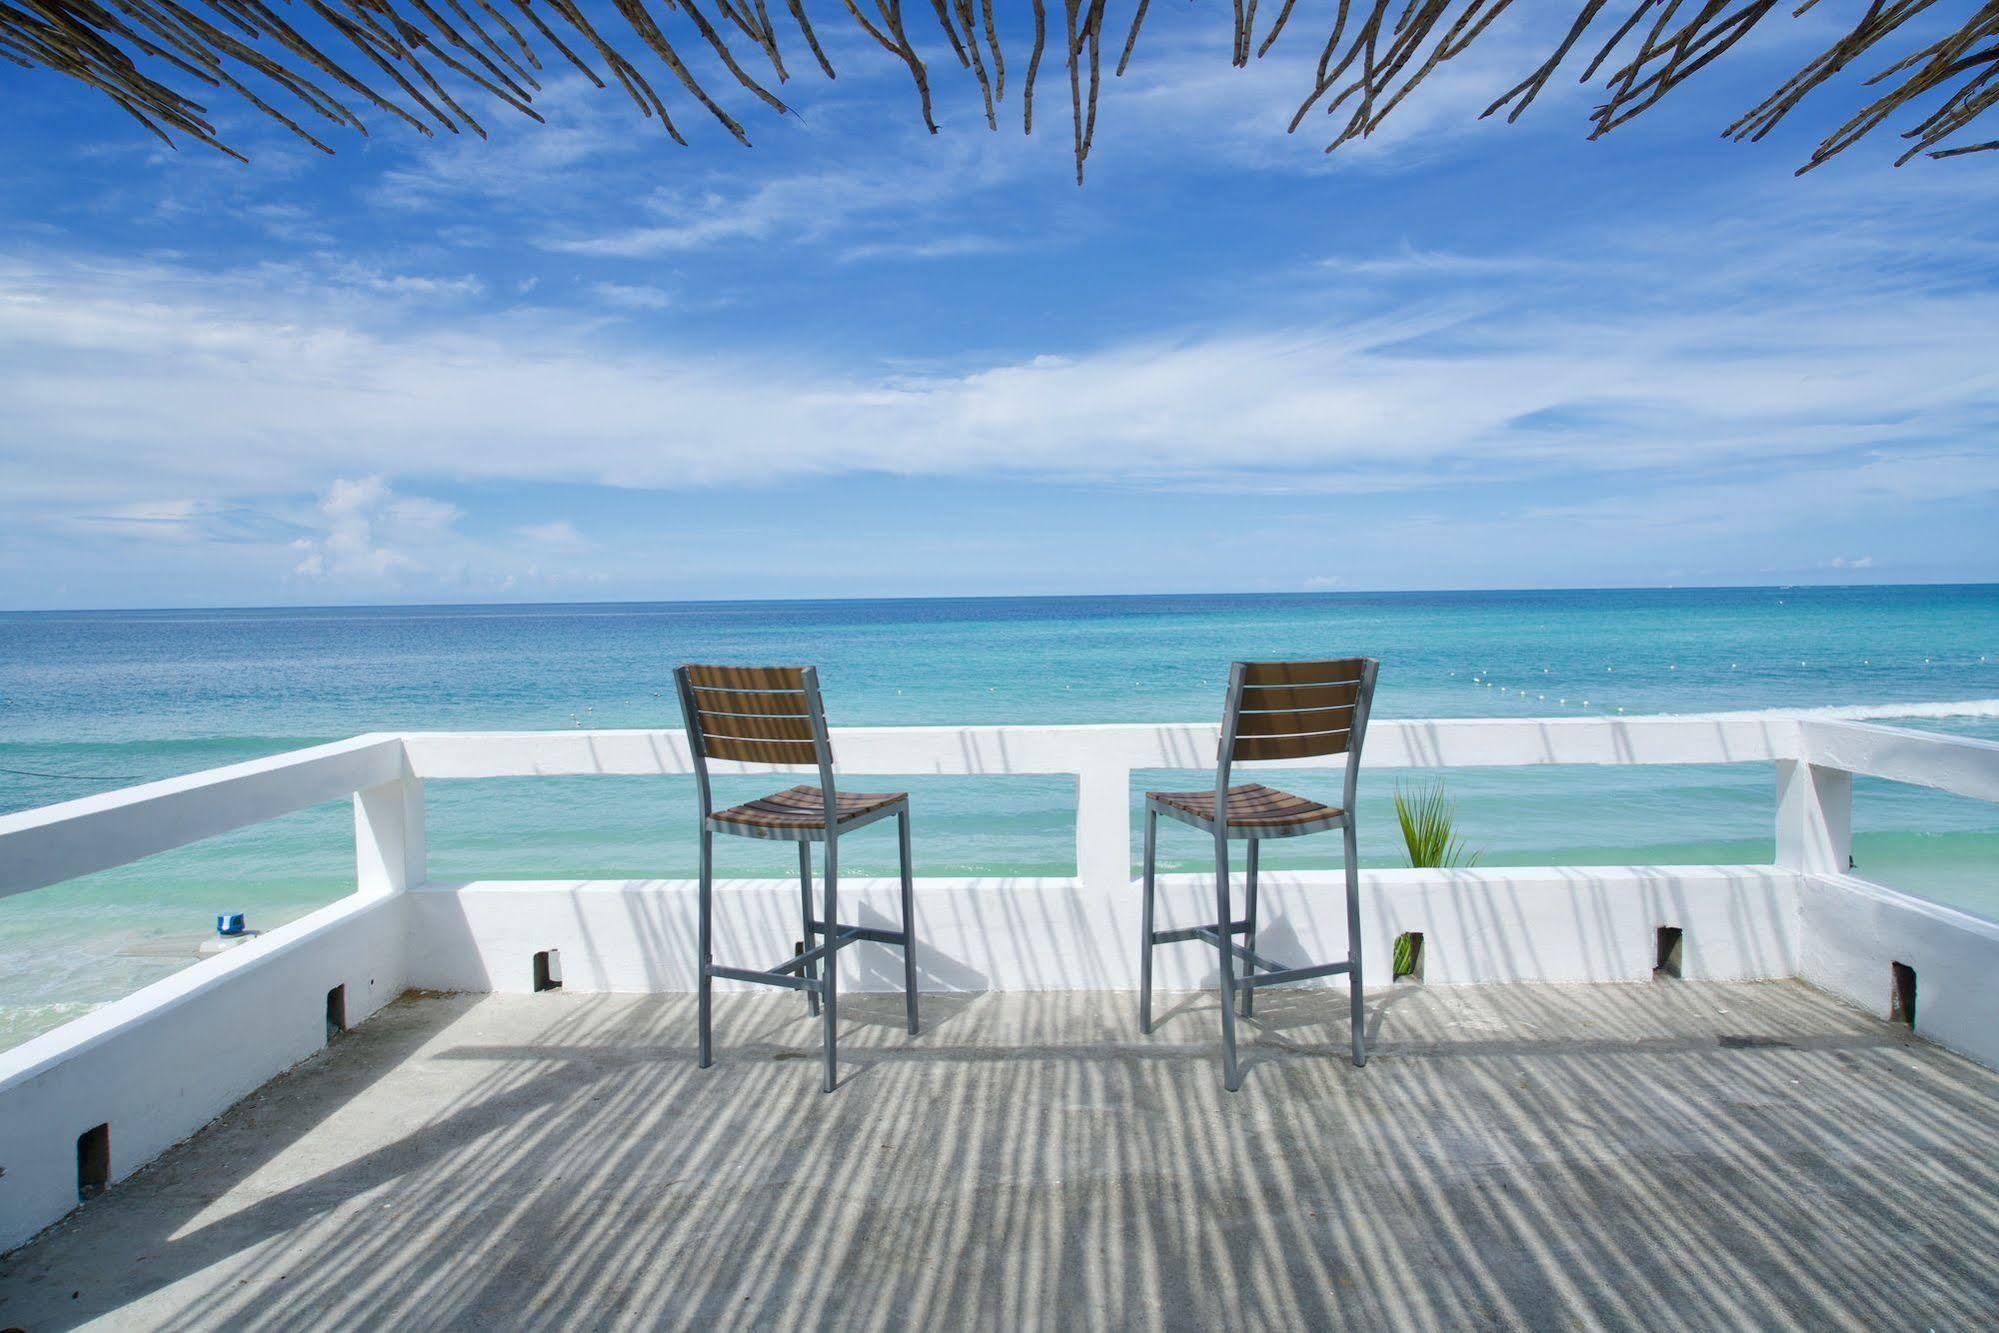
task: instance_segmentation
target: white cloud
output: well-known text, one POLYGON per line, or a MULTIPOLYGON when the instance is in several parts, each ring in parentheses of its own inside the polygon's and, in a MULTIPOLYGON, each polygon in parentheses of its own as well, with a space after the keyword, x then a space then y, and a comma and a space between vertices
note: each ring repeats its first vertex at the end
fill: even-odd
POLYGON ((298 524, 248 505, 185 498, 153 500, 107 505, 101 509, 58 516, 53 522, 84 536, 183 545, 195 543, 249 544, 287 540, 305 531, 298 524))
MULTIPOLYGON (((906 230, 921 210, 993 182, 1013 170, 991 143, 977 141, 943 147, 927 161, 902 160, 894 156, 872 166, 801 169, 759 179, 745 188, 658 187, 644 197, 641 221, 607 228, 551 230, 539 243, 549 251, 600 259, 656 259, 733 243, 781 240, 786 246, 822 240, 873 221, 890 220, 906 230)), ((966 253, 977 247, 997 248, 1005 242, 976 234, 959 236, 911 235, 906 246, 938 256, 966 253)), ((870 242, 854 248, 868 258, 870 242)))
POLYGON ((600 282, 593 285, 592 291, 604 303, 623 309, 638 311, 655 311, 667 308, 671 303, 671 298, 666 291, 651 285, 600 282))
POLYGON ((485 291, 485 283, 477 275, 465 274, 453 277, 385 272, 378 268, 346 261, 334 267, 329 276, 336 282, 384 295, 424 298, 462 299, 476 297, 485 291))
POLYGON ((1473 254, 1436 250, 1421 250, 1405 243, 1399 250, 1368 256, 1338 256, 1319 261, 1332 277, 1400 280, 1431 277, 1448 279, 1534 277, 1587 272, 1590 267, 1581 261, 1542 254, 1473 254))
POLYGON ((923 240, 860 244, 847 247, 840 254, 841 261, 850 263, 880 260, 905 261, 915 259, 940 259, 1002 253, 1017 249, 1017 243, 1000 237, 975 234, 923 240))
POLYGON ((522 540, 535 546, 558 552, 579 553, 595 549, 595 543, 586 538, 569 520, 563 519, 517 527, 514 534, 522 540))
POLYGON ((733 198, 710 192, 693 199, 681 199, 669 192, 655 192, 650 208, 663 219, 651 224, 624 228, 598 235, 549 239, 543 243, 551 250, 589 256, 623 258, 647 258, 695 250, 726 241, 764 238, 787 217, 796 215, 798 205, 787 200, 807 197, 795 182, 773 182, 733 198))
POLYGON ((553 71, 536 97, 537 109, 548 118, 548 124, 536 125, 503 118, 492 124, 490 139, 459 137, 434 144, 383 172, 372 194, 376 202, 393 209, 421 212, 474 198, 516 209, 570 199, 597 167, 638 153, 651 144, 634 136, 629 104, 620 105, 618 92, 606 98, 575 74, 553 71))
POLYGON ((1227 325, 1096 346, 1067 339, 1028 351, 901 373, 853 356, 785 357, 622 342, 552 310, 518 314, 493 334, 341 308, 248 280, 207 280, 172 268, 0 266, 0 363, 9 384, 11 417, 0 465, 15 494, 86 498, 93 512, 174 494, 206 501, 322 488, 331 477, 418 475, 667 488, 780 480, 835 470, 940 475, 997 473, 1154 486, 1296 491, 1402 488, 1513 477, 1771 466, 1892 451, 1972 436, 1999 418, 1999 385, 1984 349, 1999 293, 1913 290, 1884 306, 1869 289, 1783 290, 1755 303, 1716 305, 1698 285, 1683 305, 1655 303, 1634 316, 1516 308, 1483 296, 1415 297, 1373 316, 1252 331, 1227 325))
POLYGON ((288 243, 327 247, 335 243, 335 237, 314 216, 311 210, 297 204, 277 202, 264 202, 245 206, 241 211, 244 216, 256 222, 272 239, 288 243))
POLYGON ((294 572, 303 578, 365 583, 392 582, 398 574, 425 570, 424 554, 452 541, 461 512, 455 505, 419 496, 398 494, 379 476, 334 480, 318 505, 324 528, 317 536, 300 538, 291 545, 298 557, 294 572))

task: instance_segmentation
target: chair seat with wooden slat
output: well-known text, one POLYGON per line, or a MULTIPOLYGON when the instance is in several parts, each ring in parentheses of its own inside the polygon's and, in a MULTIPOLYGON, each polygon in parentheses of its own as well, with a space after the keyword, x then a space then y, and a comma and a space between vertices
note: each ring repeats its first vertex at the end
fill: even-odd
POLYGON ((1353 1061, 1358 1066, 1365 1062, 1356 838, 1353 817, 1359 760, 1378 669, 1372 658, 1292 662, 1238 662, 1231 668, 1214 787, 1200 792, 1147 792, 1142 888, 1141 1031, 1151 1032, 1152 951, 1157 945, 1194 941, 1217 948, 1220 961, 1225 1086, 1232 1092, 1240 1087, 1235 1038, 1236 995, 1241 994, 1243 1018, 1252 1016, 1254 991, 1262 986, 1342 974, 1349 976, 1353 1061), (1345 962, 1285 966, 1256 954, 1259 843, 1265 839, 1335 830, 1344 831, 1349 953, 1345 962), (1201 927, 1154 929, 1157 825, 1161 815, 1200 830, 1214 839, 1216 874, 1216 922, 1201 927), (1230 785, 1231 767, 1240 762, 1292 760, 1338 755, 1345 774, 1343 800, 1337 807, 1260 784, 1230 785), (1236 920, 1231 907, 1228 846, 1231 840, 1247 840, 1245 915, 1236 920))
POLYGON ((809 1014, 823 1013, 824 1090, 837 1086, 836 1031, 839 950, 861 940, 903 949, 907 1026, 912 1035, 918 1030, 909 804, 907 793, 855 793, 838 791, 816 672, 813 668, 685 665, 675 675, 699 791, 699 1065, 712 1065, 712 982, 717 977, 806 991, 809 1014), (761 971, 717 964, 712 959, 713 835, 719 833, 799 843, 801 938, 791 959, 761 971), (898 820, 903 930, 838 923, 838 843, 840 836, 892 815, 898 820), (817 768, 819 785, 798 785, 718 812, 713 807, 708 761, 817 768), (814 916, 811 887, 811 845, 824 843, 823 914, 814 916))
MULTIPOLYGON (((1344 816, 1342 809, 1266 786, 1253 784, 1229 787, 1224 815, 1232 838, 1296 836, 1337 827, 1344 816)), ((1216 800, 1213 790, 1186 792, 1147 792, 1147 802, 1156 802, 1204 830, 1212 830, 1216 800)))
MULTIPOLYGON (((744 826, 745 831, 755 830, 789 834, 804 833, 822 837, 826 828, 825 795, 817 786, 801 785, 712 814, 710 823, 744 826)), ((870 794, 835 791, 835 819, 842 833, 896 812, 896 806, 907 804, 907 793, 870 794)))

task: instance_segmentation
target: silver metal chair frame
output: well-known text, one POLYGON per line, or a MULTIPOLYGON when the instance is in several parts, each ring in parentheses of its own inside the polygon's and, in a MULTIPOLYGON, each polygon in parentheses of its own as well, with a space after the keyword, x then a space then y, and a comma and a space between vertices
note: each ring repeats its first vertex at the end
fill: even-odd
POLYGON ((830 1093, 837 1087, 837 954, 842 947, 861 939, 903 948, 907 1032, 919 1031, 909 803, 907 796, 866 814, 839 821, 832 752, 815 667, 801 669, 824 808, 823 824, 768 829, 716 820, 708 768, 707 742, 687 666, 674 672, 699 791, 698 988, 699 1068, 712 1066, 712 981, 716 977, 805 991, 810 1015, 823 1017, 823 1090, 830 1093), (755 970, 714 963, 712 945, 713 887, 713 835, 719 833, 799 843, 800 896, 802 936, 799 952, 777 966, 755 970), (898 821, 903 931, 838 923, 838 838, 891 815, 898 821), (824 842, 823 916, 812 913, 811 843, 824 842))
POLYGON ((1355 816, 1358 772, 1379 662, 1364 659, 1346 744, 1343 796, 1340 810, 1332 817, 1273 828, 1227 823, 1228 797, 1242 713, 1246 662, 1232 664, 1216 768, 1214 819, 1205 819, 1147 796, 1145 815, 1142 886, 1141 1032, 1152 1031, 1152 953, 1157 945, 1197 940, 1218 949, 1220 957, 1221 1020, 1225 1087, 1232 1092, 1240 1089, 1241 1075, 1236 1053, 1236 997, 1240 991, 1243 1017, 1251 1016, 1257 988, 1341 974, 1349 975, 1352 1057, 1355 1067, 1366 1064, 1361 935, 1355 816), (1265 838, 1301 836, 1335 829, 1343 833, 1349 951, 1346 961, 1289 968, 1256 954, 1259 844, 1265 838), (1210 834, 1214 841, 1217 921, 1201 926, 1163 930, 1154 928, 1157 823, 1161 814, 1210 834), (1247 841, 1245 916, 1233 918, 1229 853, 1230 840, 1247 841), (1237 959, 1243 964, 1240 978, 1234 970, 1237 959))

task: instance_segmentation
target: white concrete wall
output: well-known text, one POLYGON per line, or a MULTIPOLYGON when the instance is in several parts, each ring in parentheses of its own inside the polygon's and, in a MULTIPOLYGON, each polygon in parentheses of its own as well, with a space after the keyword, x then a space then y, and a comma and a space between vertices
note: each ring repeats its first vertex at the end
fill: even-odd
POLYGON ((1799 891, 1802 937, 1799 975, 1806 981, 1843 998, 1880 1018, 1889 1017, 1893 992, 1892 963, 1913 967, 1917 976, 1916 1033, 1999 1069, 1999 925, 1856 877, 1843 875, 1810 877, 1799 891))
MULTIPOLYGON (((1766 867, 1715 866, 1366 871, 1362 876, 1364 977, 1370 985, 1389 982, 1392 938, 1411 929, 1425 935, 1425 980, 1431 984, 1628 981, 1651 977, 1660 925, 1684 931, 1684 976, 1723 980, 1778 979, 1798 972, 1797 875, 1766 867)), ((536 952, 558 950, 565 990, 685 993, 695 988, 696 886, 686 881, 484 881, 461 886, 431 885, 410 893, 410 984, 446 990, 529 991, 536 952)), ((919 983, 927 990, 1133 989, 1139 976, 1140 902, 1136 883, 1099 895, 1080 881, 1055 879, 918 880, 919 983)), ((1283 964, 1334 961, 1347 956, 1344 893, 1338 874, 1268 872, 1262 878, 1258 951, 1283 964)), ((796 885, 752 880, 717 884, 716 960, 757 969, 783 961, 801 936, 796 885)), ((1159 928, 1210 923, 1216 918, 1212 876, 1174 875, 1161 880, 1159 928)), ((840 915, 845 924, 900 926, 898 887, 892 879, 843 882, 840 915)), ((861 990, 896 990, 902 985, 899 952, 863 942, 843 952, 842 985, 861 990)), ((1213 950, 1191 943, 1160 946, 1155 956, 1156 982, 1166 989, 1213 985, 1213 950)), ((1239 874, 1234 909, 1243 911, 1239 874)))
POLYGON ((343 984, 349 1027, 406 990, 404 898, 354 896, 191 967, 0 1055, 0 1251, 17 1244, 77 1206, 77 1137, 98 1124, 109 1125, 111 1180, 123 1178, 325 1043, 326 992, 343 984))

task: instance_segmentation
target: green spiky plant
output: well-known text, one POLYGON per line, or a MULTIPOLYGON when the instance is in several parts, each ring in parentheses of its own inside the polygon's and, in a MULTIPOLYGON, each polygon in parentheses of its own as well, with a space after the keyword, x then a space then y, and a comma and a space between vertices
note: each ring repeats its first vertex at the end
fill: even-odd
MULTIPOLYGON (((1444 868, 1467 867, 1477 864, 1478 853, 1467 850, 1455 827, 1456 804, 1447 797, 1443 782, 1438 780, 1407 792, 1398 781, 1394 796, 1395 812, 1412 868, 1444 868)), ((1412 976, 1416 970, 1416 946, 1414 938, 1405 932, 1394 940, 1393 976, 1412 976)))

